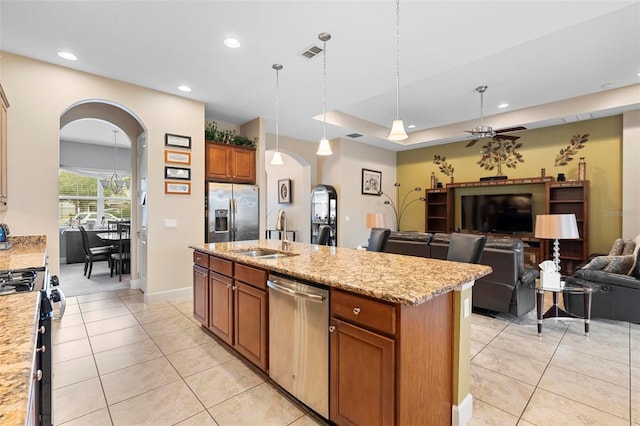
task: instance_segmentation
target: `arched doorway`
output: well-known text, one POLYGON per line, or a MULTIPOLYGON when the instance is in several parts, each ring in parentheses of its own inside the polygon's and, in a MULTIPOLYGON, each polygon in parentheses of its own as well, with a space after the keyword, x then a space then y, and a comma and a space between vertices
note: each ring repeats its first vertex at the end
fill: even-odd
POLYGON ((122 132, 131 142, 130 156, 131 184, 130 191, 131 195, 130 210, 131 226, 131 277, 130 284, 131 288, 139 288, 146 292, 146 203, 139 200, 146 200, 146 182, 147 178, 146 155, 146 128, 134 113, 123 106, 106 100, 86 100, 70 106, 60 117, 60 130, 72 123, 82 120, 89 120, 109 123, 122 132))

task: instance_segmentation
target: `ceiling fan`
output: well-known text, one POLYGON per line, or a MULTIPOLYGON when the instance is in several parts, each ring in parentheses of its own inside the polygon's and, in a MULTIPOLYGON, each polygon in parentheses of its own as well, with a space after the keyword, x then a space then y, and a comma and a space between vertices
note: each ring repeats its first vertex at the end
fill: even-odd
POLYGON ((516 136, 505 135, 504 133, 523 130, 527 129, 522 126, 500 129, 494 131, 491 126, 485 126, 483 123, 483 99, 484 93, 489 86, 483 85, 484 86, 479 86, 475 89, 480 95, 480 125, 474 128, 470 131, 466 131, 467 133, 471 133, 474 138, 465 147, 471 147, 479 140, 485 138, 503 139, 510 140, 516 140, 520 138, 516 136))

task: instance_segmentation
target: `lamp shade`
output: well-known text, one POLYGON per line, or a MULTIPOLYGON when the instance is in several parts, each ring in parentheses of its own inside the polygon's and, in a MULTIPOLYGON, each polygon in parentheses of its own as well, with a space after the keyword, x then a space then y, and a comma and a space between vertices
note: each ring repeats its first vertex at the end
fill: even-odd
POLYGON ((394 141, 398 141, 407 140, 408 136, 404 128, 403 120, 399 119, 393 120, 392 128, 388 137, 389 140, 394 141))
POLYGON ((332 155, 332 152, 330 144, 328 140, 328 139, 325 138, 321 139, 317 152, 316 153, 316 154, 322 156, 327 156, 332 155))
POLYGON ((283 160, 280 152, 279 151, 275 151, 271 160, 270 164, 275 165, 283 165, 283 160))
POLYGON ((543 239, 576 239, 580 238, 577 226, 576 218, 575 214, 554 214, 550 215, 536 215, 535 233, 535 237, 543 239))
POLYGON ((366 218, 366 227, 369 228, 385 228, 386 226, 386 221, 384 213, 367 213, 366 218))

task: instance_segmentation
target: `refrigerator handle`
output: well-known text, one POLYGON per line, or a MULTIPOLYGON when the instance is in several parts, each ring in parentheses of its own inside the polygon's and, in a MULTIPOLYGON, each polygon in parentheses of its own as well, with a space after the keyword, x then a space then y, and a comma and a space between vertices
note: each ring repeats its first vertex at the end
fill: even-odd
POLYGON ((231 198, 231 209, 232 225, 231 223, 233 234, 233 241, 237 240, 236 239, 237 227, 237 201, 235 198, 231 198))

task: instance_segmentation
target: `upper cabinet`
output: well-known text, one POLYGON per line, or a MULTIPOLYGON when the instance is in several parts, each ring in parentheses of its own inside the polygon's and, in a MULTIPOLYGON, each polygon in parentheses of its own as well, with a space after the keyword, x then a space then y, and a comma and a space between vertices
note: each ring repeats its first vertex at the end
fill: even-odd
POLYGON ((206 178, 209 179, 224 182, 233 182, 255 184, 256 178, 256 153, 255 148, 251 148, 211 142, 206 142, 205 164, 206 178))
POLYGON ((9 105, 8 101, 1 85, 0 86, 0 211, 6 210, 8 205, 7 198, 7 122, 7 109, 9 105))

